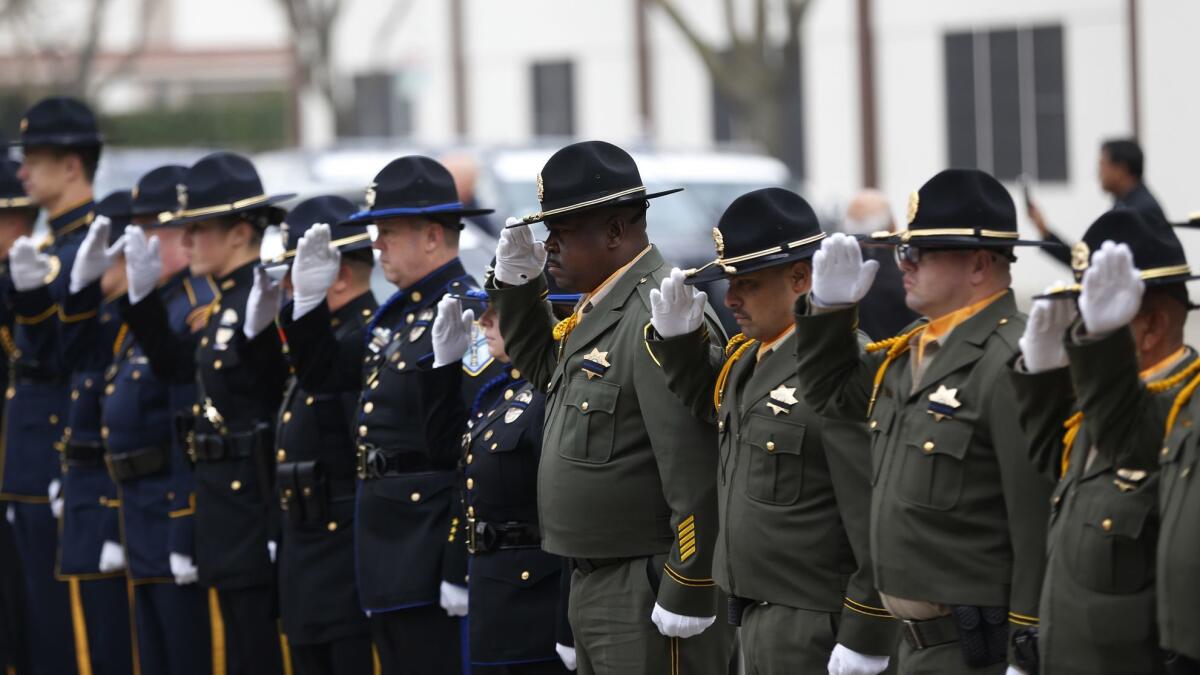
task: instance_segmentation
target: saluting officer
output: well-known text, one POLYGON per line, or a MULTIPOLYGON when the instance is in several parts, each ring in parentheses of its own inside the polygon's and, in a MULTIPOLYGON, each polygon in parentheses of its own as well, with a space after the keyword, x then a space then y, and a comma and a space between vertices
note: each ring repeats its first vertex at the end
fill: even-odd
MULTIPOLYGON (((363 609, 369 614, 372 633, 384 673, 455 673, 464 668, 460 618, 467 612, 465 524, 458 492, 459 431, 448 424, 427 425, 428 403, 422 397, 417 373, 432 367, 431 327, 435 319, 437 302, 446 292, 460 292, 477 286, 457 257, 461 218, 491 211, 465 208, 459 203, 453 179, 445 168, 428 157, 409 156, 396 159, 381 170, 366 193, 366 209, 346 220, 353 224, 375 223, 379 233, 374 241, 385 276, 400 289, 377 310, 366 328, 360 402, 355 413, 359 479, 355 531, 358 590, 363 609)), ((327 226, 314 226, 300 241, 290 277, 295 300, 281 312, 280 320, 293 363, 344 362, 325 297, 338 274, 340 254, 327 226)), ((470 398, 490 373, 486 363, 463 363, 464 396, 470 398)))
POLYGON ((364 225, 337 225, 357 209, 342 197, 322 196, 303 201, 290 211, 281 228, 285 250, 256 271, 254 301, 247 308, 246 333, 253 341, 278 339, 275 324, 281 293, 291 283, 287 273, 301 237, 316 223, 332 223, 333 241, 341 255, 336 277, 326 294, 330 327, 339 346, 337 360, 291 361, 292 371, 279 412, 275 436, 276 488, 283 519, 279 549, 279 591, 281 620, 295 672, 304 675, 368 675, 374 666, 368 622, 360 607, 354 575, 355 412, 360 391, 365 327, 378 307, 369 285, 374 262, 369 234, 364 225))
POLYGON ((16 540, 21 556, 28 593, 30 652, 34 673, 70 673, 76 669, 75 641, 62 639, 72 632, 67 582, 56 580, 58 525, 50 504, 61 510, 60 456, 53 446, 61 440, 69 402, 70 370, 62 361, 56 328, 58 303, 67 295, 68 275, 77 250, 94 215, 92 185, 103 141, 90 108, 78 100, 54 96, 34 104, 22 119, 20 141, 25 156, 18 174, 33 201, 46 211, 51 236, 36 248, 26 238, 14 244, 9 256, 15 323, 13 344, 19 356, 12 364, 0 472, 0 497, 12 503, 16 540))
MULTIPOLYGON (((672 393, 644 342, 650 323, 650 290, 658 287, 670 268, 647 237, 648 200, 674 191, 648 194, 632 156, 608 142, 588 141, 567 146, 552 155, 537 179, 542 212, 509 222, 499 241, 494 277, 488 288, 512 362, 536 388, 547 390, 545 439, 538 472, 538 509, 544 550, 573 560, 569 613, 581 673, 726 672, 733 630, 724 622, 714 627, 719 596, 711 574, 717 527, 715 428, 696 420, 672 393), (556 325, 545 296, 544 267, 564 290, 586 293, 573 314, 556 325), (545 221, 549 234, 545 242, 535 242, 528 223, 545 221)), ((719 325, 708 312, 711 334, 723 342, 719 325)))
POLYGON ((1180 240, 1166 223, 1146 223, 1136 211, 1120 209, 1105 213, 1091 225, 1073 251, 1073 266, 1082 276, 1082 286, 1061 284, 1035 300, 1021 344, 1023 358, 1014 366, 1013 378, 1032 455, 1058 483, 1052 498, 1047 569, 1040 606, 1041 626, 1037 641, 1043 673, 1163 673, 1155 621, 1155 551, 1158 534, 1159 463, 1166 417, 1179 390, 1200 366, 1194 351, 1184 345, 1183 336, 1189 302, 1184 282, 1192 279, 1180 240), (1136 368, 1114 368, 1134 355, 1136 368))
POLYGON ((1017 419, 1017 402, 1006 373, 1025 323, 1010 291, 1012 247, 1041 244, 1018 239, 1014 203, 1000 182, 977 170, 946 170, 934 176, 910 198, 907 230, 873 236, 873 242, 896 246, 896 259, 904 273, 907 305, 927 318, 899 337, 868 346, 864 355, 855 338, 856 306, 871 284, 878 262, 864 261, 857 240, 833 234, 814 257, 813 290, 797 303, 797 350, 800 390, 806 402, 824 416, 867 421, 872 435, 871 554, 883 606, 904 623, 898 661, 899 673, 962 673, 967 667, 986 673, 1004 673, 1010 634, 1037 623, 1037 606, 1044 565, 1046 521, 1051 483, 1033 469, 1017 419))
MULTIPOLYGON (((447 421, 463 432, 467 542, 470 558, 469 600, 470 656, 472 672, 523 674, 564 673, 576 666, 566 619, 562 559, 541 550, 536 497, 537 466, 542 447, 545 393, 535 388, 510 362, 499 327, 497 313, 482 290, 470 290, 441 299, 433 329, 434 368, 421 374, 423 394, 432 409, 445 406, 454 412, 447 421), (503 371, 485 383, 468 409, 463 403, 461 368, 464 361, 486 362, 495 359, 503 371), (478 337, 472 327, 477 313, 482 335, 478 337)), ((550 296, 568 315, 578 298, 577 294, 550 296)))
POLYGON ((868 544, 870 443, 865 422, 825 421, 797 398, 793 305, 811 286, 811 258, 825 236, 811 207, 797 194, 781 188, 765 188, 740 196, 726 209, 713 233, 718 258, 699 270, 687 274, 675 269, 651 295, 653 331, 646 343, 662 367, 671 389, 706 422, 717 421, 720 434, 718 488, 721 510, 713 574, 719 586, 731 594, 729 622, 742 626, 741 643, 747 673, 849 673, 873 675, 887 669, 898 625, 881 605, 872 578, 868 544), (702 324, 705 294, 684 286, 729 279, 725 302, 743 330, 720 350, 702 324))
POLYGON ((188 350, 190 341, 173 332, 163 294, 154 291, 163 274, 158 241, 136 226, 127 229, 125 252, 130 302, 123 315, 156 376, 170 383, 196 382, 189 453, 195 464, 195 560, 200 584, 208 588, 215 669, 223 665, 233 672, 281 673, 281 638, 277 626, 273 538, 273 426, 287 370, 278 341, 252 346, 242 331, 264 228, 283 219, 283 210, 274 205, 289 196, 266 196, 251 161, 234 153, 217 152, 198 160, 178 187, 178 209, 173 223, 183 227, 191 274, 214 276, 218 295, 200 333, 198 350, 188 350))

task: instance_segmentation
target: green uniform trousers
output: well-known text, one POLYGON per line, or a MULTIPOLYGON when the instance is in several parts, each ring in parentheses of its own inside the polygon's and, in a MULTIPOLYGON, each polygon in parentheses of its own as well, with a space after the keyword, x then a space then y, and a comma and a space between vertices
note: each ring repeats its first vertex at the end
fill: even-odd
POLYGON ((742 618, 741 639, 745 675, 789 675, 797 673, 826 673, 829 659, 836 642, 838 614, 800 609, 774 604, 755 604, 747 608, 742 618))
POLYGON ((935 646, 922 650, 913 650, 906 640, 901 639, 899 647, 899 662, 897 672, 901 675, 1004 675, 1009 664, 1003 662, 983 668, 973 669, 968 667, 964 660, 961 645, 957 642, 935 646))

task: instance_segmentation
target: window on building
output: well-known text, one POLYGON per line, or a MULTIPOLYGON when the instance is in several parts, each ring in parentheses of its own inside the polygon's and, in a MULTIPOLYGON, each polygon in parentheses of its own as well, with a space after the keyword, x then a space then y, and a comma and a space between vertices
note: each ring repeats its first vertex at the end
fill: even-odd
POLYGON ((406 79, 404 73, 379 72, 357 75, 354 79, 355 103, 348 135, 363 137, 395 137, 410 136, 414 131, 412 104, 405 85, 406 79))
POLYGON ((541 137, 569 137, 575 135, 574 76, 573 62, 568 61, 537 62, 532 65, 533 91, 533 109, 534 135, 541 137))
POLYGON ((947 127, 950 166, 983 169, 1002 179, 1012 180, 1023 174, 1040 181, 1064 181, 1068 179, 1067 160, 1063 34, 1061 25, 998 30, 948 33, 944 40, 947 127))

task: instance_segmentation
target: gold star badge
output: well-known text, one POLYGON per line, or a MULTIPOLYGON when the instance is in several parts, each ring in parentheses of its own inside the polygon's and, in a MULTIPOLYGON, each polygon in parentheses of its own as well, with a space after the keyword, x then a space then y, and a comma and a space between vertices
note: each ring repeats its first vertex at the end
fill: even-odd
POLYGON ((933 416, 936 421, 940 421, 947 417, 952 416, 954 410, 961 406, 961 402, 956 399, 958 388, 948 388, 944 385, 939 385, 939 388, 933 393, 929 395, 930 405, 927 412, 933 416))
POLYGON ((912 192, 910 195, 907 208, 907 223, 910 224, 915 220, 919 209, 919 202, 920 200, 918 192, 912 192))
POLYGON ((778 415, 790 412, 792 405, 798 403, 798 399, 794 396, 796 389, 795 387, 788 387, 782 384, 769 393, 770 400, 767 404, 774 414, 778 415))
POLYGON ((608 357, 609 352, 603 352, 595 347, 584 356, 585 363, 582 368, 589 380, 603 375, 607 368, 611 366, 608 357))
POLYGON ((364 197, 364 202, 367 209, 371 209, 374 207, 376 199, 376 191, 377 183, 373 182, 366 189, 364 197))

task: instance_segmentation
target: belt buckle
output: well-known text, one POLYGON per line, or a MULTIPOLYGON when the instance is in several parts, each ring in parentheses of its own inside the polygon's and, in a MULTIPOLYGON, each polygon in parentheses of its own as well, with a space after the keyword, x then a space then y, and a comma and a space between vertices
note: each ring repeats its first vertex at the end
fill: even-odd
POLYGON ((362 444, 358 444, 356 452, 356 475, 360 480, 364 480, 367 478, 366 471, 366 461, 367 447, 362 444))
POLYGON ((387 458, 377 447, 361 443, 358 448, 357 463, 357 471, 360 479, 377 479, 383 476, 386 470, 387 458))
POLYGON ((467 520, 468 529, 467 544, 467 549, 469 553, 473 555, 478 553, 478 550, 476 546, 476 519, 473 517, 468 517, 467 520))
POLYGON ((904 619, 903 623, 906 629, 906 635, 909 639, 910 643, 914 650, 923 650, 927 648, 917 627, 918 621, 904 619))

